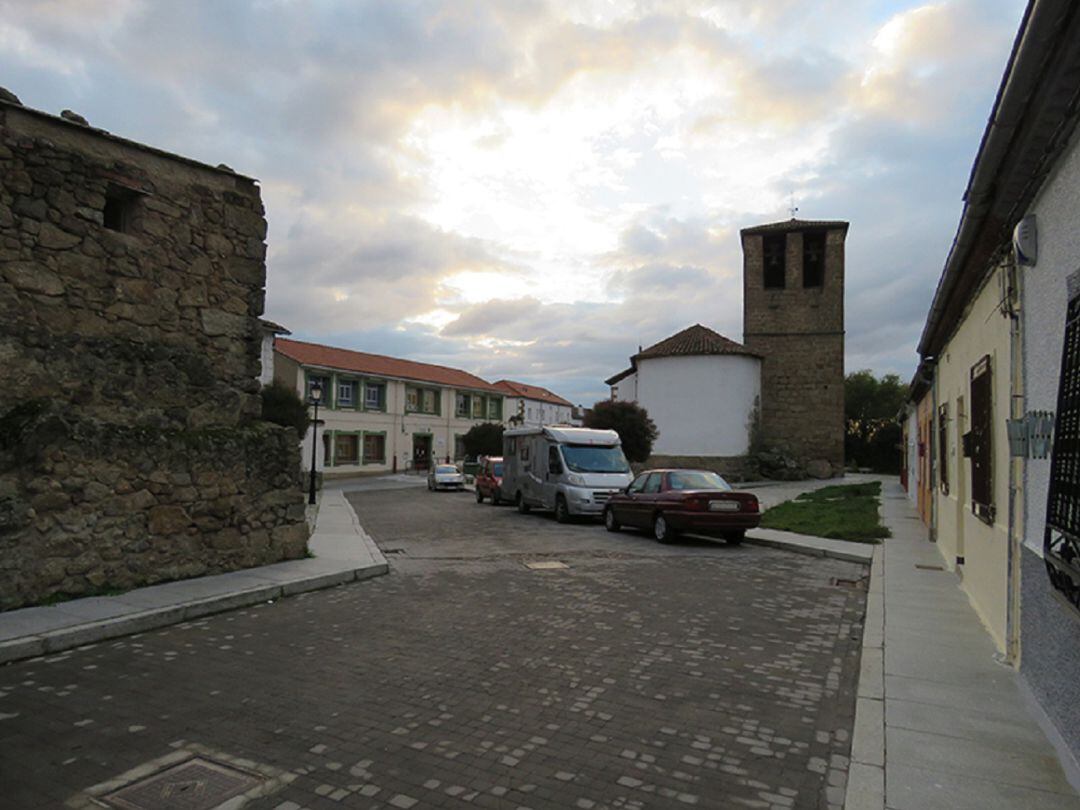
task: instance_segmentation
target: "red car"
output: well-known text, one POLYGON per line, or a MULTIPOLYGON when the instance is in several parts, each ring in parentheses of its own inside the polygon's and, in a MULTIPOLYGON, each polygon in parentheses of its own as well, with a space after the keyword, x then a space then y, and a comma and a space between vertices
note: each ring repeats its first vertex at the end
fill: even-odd
POLYGON ((475 480, 476 499, 478 503, 482 503, 485 497, 490 499, 492 505, 498 505, 502 502, 500 491, 503 473, 503 457, 486 457, 481 459, 480 467, 475 480))
POLYGON ((607 529, 614 532, 625 526, 650 530, 660 543, 672 543, 681 532, 724 538, 730 545, 741 542, 747 529, 756 528, 760 523, 761 517, 758 499, 752 493, 735 492, 723 478, 714 472, 701 470, 661 470, 642 471, 626 490, 613 494, 604 510, 604 522, 607 529))

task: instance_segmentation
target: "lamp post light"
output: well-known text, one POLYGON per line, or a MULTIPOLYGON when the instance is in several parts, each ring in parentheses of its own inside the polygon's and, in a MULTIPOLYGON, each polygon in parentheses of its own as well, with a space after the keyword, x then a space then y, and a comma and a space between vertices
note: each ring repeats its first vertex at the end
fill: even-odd
POLYGON ((312 455, 309 486, 309 504, 314 505, 316 502, 316 478, 317 444, 318 410, 320 400, 323 392, 321 383, 316 379, 312 384, 309 392, 310 400, 314 407, 314 413, 312 427, 312 455))

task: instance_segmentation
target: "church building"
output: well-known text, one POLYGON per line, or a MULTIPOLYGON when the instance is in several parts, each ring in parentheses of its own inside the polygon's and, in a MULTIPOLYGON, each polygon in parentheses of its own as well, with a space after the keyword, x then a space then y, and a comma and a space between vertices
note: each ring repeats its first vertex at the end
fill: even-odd
POLYGON ((660 433, 649 466, 704 466, 732 476, 741 473, 755 437, 765 446, 782 449, 813 474, 822 477, 841 473, 844 463, 844 251, 848 222, 791 220, 742 229, 741 236, 744 260, 744 341, 741 345, 698 323, 631 356, 629 368, 607 380, 614 400, 636 402, 648 411, 660 433))

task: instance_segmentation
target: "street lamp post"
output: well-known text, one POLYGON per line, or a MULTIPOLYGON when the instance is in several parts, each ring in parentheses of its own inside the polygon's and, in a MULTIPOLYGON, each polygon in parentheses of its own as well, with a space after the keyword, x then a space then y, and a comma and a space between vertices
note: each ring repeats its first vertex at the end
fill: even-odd
POLYGON ((312 454, 309 487, 309 504, 314 505, 316 502, 316 477, 317 443, 318 409, 322 394, 322 384, 316 379, 310 387, 310 400, 314 407, 314 413, 312 427, 312 454))

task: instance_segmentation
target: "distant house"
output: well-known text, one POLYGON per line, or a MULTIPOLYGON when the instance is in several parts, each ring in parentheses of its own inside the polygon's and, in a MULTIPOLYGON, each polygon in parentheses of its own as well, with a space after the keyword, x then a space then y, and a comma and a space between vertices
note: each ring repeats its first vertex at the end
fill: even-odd
POLYGON ((282 326, 266 319, 260 319, 261 340, 260 363, 260 372, 259 383, 264 386, 270 383, 274 378, 274 354, 273 350, 275 337, 282 335, 288 335, 292 333, 282 326))
POLYGON ((999 652, 1020 674, 1073 754, 1080 757, 1080 517, 1080 396, 1080 240, 1076 222, 1080 180, 1080 10, 1075 4, 1031 2, 1025 14, 970 175, 963 212, 918 346, 921 373, 913 385, 919 465, 918 500, 946 566, 958 574, 960 584, 992 635, 999 652))
MULTIPOLYGON (((275 340, 275 378, 295 388, 305 399, 315 381, 319 381, 323 391, 316 445, 316 468, 331 476, 428 468, 434 462, 464 459, 463 437, 474 424, 504 421, 504 391, 461 369, 281 338, 275 340)), ((309 429, 303 454, 305 469, 310 469, 313 435, 309 429)))
POLYGON ((561 424, 566 425, 574 423, 573 404, 565 399, 542 387, 508 380, 499 380, 494 385, 506 394, 506 409, 505 414, 508 421, 514 421, 525 426, 535 426, 561 424))
POLYGON ((613 400, 635 402, 648 411, 659 432, 650 463, 674 463, 672 459, 693 457, 702 465, 724 470, 727 464, 735 465, 747 454, 760 395, 761 358, 745 347, 697 323, 633 355, 628 368, 606 380, 613 400))

